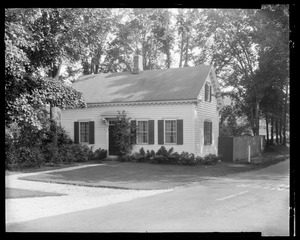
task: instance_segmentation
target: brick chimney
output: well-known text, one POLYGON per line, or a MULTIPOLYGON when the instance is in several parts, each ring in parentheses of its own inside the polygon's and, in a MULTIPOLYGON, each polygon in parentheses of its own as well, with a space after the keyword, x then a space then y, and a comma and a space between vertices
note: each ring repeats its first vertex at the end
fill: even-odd
POLYGON ((142 71, 143 71, 143 60, 142 56, 139 55, 135 55, 134 58, 134 63, 133 72, 131 73, 137 74, 142 71))

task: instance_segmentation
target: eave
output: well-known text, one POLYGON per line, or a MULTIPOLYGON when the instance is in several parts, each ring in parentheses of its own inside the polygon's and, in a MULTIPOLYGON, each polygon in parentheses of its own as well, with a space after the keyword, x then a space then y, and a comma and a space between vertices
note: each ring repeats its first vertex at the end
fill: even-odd
POLYGON ((123 106, 142 105, 159 105, 182 104, 194 104, 198 102, 198 100, 196 99, 186 99, 184 100, 174 100, 156 101, 148 101, 130 102, 111 102, 93 103, 87 103, 87 107, 98 107, 115 106, 123 106))

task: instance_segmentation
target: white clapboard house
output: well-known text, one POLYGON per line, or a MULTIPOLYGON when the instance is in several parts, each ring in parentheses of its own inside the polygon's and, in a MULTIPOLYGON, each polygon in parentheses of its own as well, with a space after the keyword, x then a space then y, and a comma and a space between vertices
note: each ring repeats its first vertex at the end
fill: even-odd
POLYGON ((186 151, 201 156, 211 153, 218 154, 219 119, 218 111, 222 106, 222 100, 219 96, 219 85, 213 67, 209 65, 202 65, 191 67, 175 68, 143 71, 141 56, 135 56, 133 72, 126 72, 86 75, 79 78, 73 83, 73 87, 82 93, 88 107, 81 109, 68 109, 61 111, 61 124, 75 142, 107 150, 109 155, 115 155, 118 151, 115 146, 114 138, 112 132, 118 111, 122 112, 124 110, 126 114, 137 127, 137 133, 136 143, 133 147, 133 151, 138 151, 142 146, 145 150, 152 150, 157 151, 162 145, 168 149, 172 147, 178 152, 186 151))

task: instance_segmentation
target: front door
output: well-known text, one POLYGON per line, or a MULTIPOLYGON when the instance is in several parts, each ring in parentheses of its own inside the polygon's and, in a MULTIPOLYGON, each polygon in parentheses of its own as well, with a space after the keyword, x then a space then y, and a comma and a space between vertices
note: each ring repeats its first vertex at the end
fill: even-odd
POLYGON ((109 155, 119 155, 119 150, 116 144, 116 138, 113 133, 113 132, 115 128, 114 122, 112 121, 110 121, 109 128, 109 155))

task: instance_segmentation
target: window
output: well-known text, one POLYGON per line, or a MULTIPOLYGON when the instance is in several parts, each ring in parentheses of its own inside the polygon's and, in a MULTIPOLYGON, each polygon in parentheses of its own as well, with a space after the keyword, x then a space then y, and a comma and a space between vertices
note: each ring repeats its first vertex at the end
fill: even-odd
POLYGON ((83 143, 89 143, 89 122, 80 122, 80 142, 83 143))
POLYGON ((212 144, 212 122, 210 121, 205 121, 204 124, 204 145, 208 145, 212 144))
POLYGON ((177 130, 176 121, 177 120, 165 120, 165 143, 170 143, 168 144, 172 143, 171 144, 173 143, 176 144, 177 134, 176 128, 177 130))
POLYGON ((207 101, 211 102, 212 88, 209 84, 205 84, 205 101, 207 101))
POLYGON ((148 121, 138 121, 137 128, 137 143, 148 143, 148 121))

